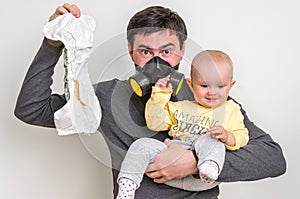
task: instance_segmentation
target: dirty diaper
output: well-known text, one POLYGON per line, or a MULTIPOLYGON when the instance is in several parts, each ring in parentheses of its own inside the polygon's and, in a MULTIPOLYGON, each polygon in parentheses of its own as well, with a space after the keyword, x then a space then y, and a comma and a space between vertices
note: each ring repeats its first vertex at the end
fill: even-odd
POLYGON ((63 43, 65 47, 63 52, 64 56, 65 77, 64 79, 65 85, 64 92, 67 103, 61 108, 54 113, 54 122, 59 135, 65 135, 83 133, 88 134, 96 132, 100 124, 101 116, 101 111, 100 104, 95 94, 88 72, 87 63, 93 43, 93 35, 96 25, 94 20, 91 16, 83 15, 79 18, 74 17, 72 14, 68 13, 58 17, 52 21, 48 22, 43 29, 43 33, 46 38, 53 40, 59 40, 63 43))

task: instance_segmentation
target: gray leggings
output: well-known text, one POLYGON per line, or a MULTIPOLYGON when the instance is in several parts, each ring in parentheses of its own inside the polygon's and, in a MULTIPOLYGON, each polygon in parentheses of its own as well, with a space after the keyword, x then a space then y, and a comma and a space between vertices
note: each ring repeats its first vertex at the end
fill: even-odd
MULTIPOLYGON (((152 138, 141 138, 132 143, 122 163, 121 169, 118 177, 118 181, 121 178, 128 178, 134 181, 139 188, 142 179, 148 165, 156 155, 168 147, 162 142, 152 138)), ((194 148, 198 157, 198 168, 204 162, 208 160, 214 161, 218 164, 219 168, 219 174, 222 169, 224 163, 225 155, 225 147, 223 143, 216 139, 211 138, 210 134, 204 134, 199 137, 192 145, 184 141, 176 140, 170 140, 179 144, 186 149, 194 148)), ((172 180, 164 183, 170 186, 190 191, 201 191, 213 188, 219 184, 218 182, 214 182, 210 184, 203 183, 201 179, 190 176, 184 177, 186 178, 172 180)))

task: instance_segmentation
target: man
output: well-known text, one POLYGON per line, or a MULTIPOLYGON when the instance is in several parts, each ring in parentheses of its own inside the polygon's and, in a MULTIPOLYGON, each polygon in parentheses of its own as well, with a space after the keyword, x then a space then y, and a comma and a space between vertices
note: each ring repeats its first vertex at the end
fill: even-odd
MULTIPOLYGON (((128 82, 116 79, 95 84, 95 92, 100 102, 102 110, 102 119, 99 130, 103 135, 108 145, 112 160, 112 170, 114 181, 114 194, 116 197, 118 186, 116 181, 119 171, 120 165, 128 148, 133 141, 141 137, 152 137, 161 141, 167 137, 167 133, 154 133, 145 127, 144 108, 149 95, 139 97, 133 93, 128 82)), ((127 29, 128 50, 137 70, 141 70, 146 63, 156 57, 161 58, 172 67, 177 69, 185 50, 185 44, 187 33, 184 22, 178 14, 164 7, 152 6, 137 13, 130 19, 127 29)), ((23 121, 35 125, 50 127, 54 127, 54 112, 60 108, 67 102, 63 95, 51 94, 52 77, 54 68, 63 50, 63 44, 59 41, 44 40, 41 47, 34 59, 27 73, 20 92, 14 114, 23 121)), ((247 146, 235 152, 227 152, 223 169, 218 181, 222 182, 247 181, 278 176, 284 173, 286 169, 286 163, 279 145, 268 135, 250 121, 243 109, 242 111, 245 124, 249 131, 250 140, 247 146)), ((193 151, 184 149, 173 143, 168 149, 160 153, 148 167, 146 175, 135 196, 137 199, 160 198, 186 198, 217 198, 220 192, 218 187, 203 192, 190 192, 170 187, 161 183, 177 178, 182 178, 189 175, 198 174, 197 163, 193 151)), ((75 5, 65 4, 56 9, 55 13, 50 17, 50 21, 63 14, 70 12, 76 17, 80 17, 80 9, 75 5)), ((187 99, 192 101, 193 95, 188 85, 185 81, 177 96, 172 98, 173 101, 187 99)))

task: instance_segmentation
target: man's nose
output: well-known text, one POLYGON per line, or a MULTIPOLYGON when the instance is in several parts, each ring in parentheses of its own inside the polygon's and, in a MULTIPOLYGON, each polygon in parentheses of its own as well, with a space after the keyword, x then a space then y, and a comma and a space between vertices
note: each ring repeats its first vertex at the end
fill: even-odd
POLYGON ((162 58, 161 55, 160 51, 155 49, 154 51, 153 49, 153 55, 151 56, 155 57, 159 57, 162 58))

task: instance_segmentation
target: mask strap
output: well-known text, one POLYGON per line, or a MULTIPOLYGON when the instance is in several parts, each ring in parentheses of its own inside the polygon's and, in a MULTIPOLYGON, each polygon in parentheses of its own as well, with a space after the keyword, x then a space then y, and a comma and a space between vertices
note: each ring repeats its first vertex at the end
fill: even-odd
MULTIPOLYGON (((135 66, 136 71, 141 72, 143 68, 140 66, 136 64, 134 64, 135 66)), ((173 69, 178 70, 179 68, 179 64, 180 64, 179 62, 176 66, 172 67, 173 69)))
POLYGON ((142 71, 142 67, 136 64, 135 63, 135 67, 136 71, 141 72, 142 71))

